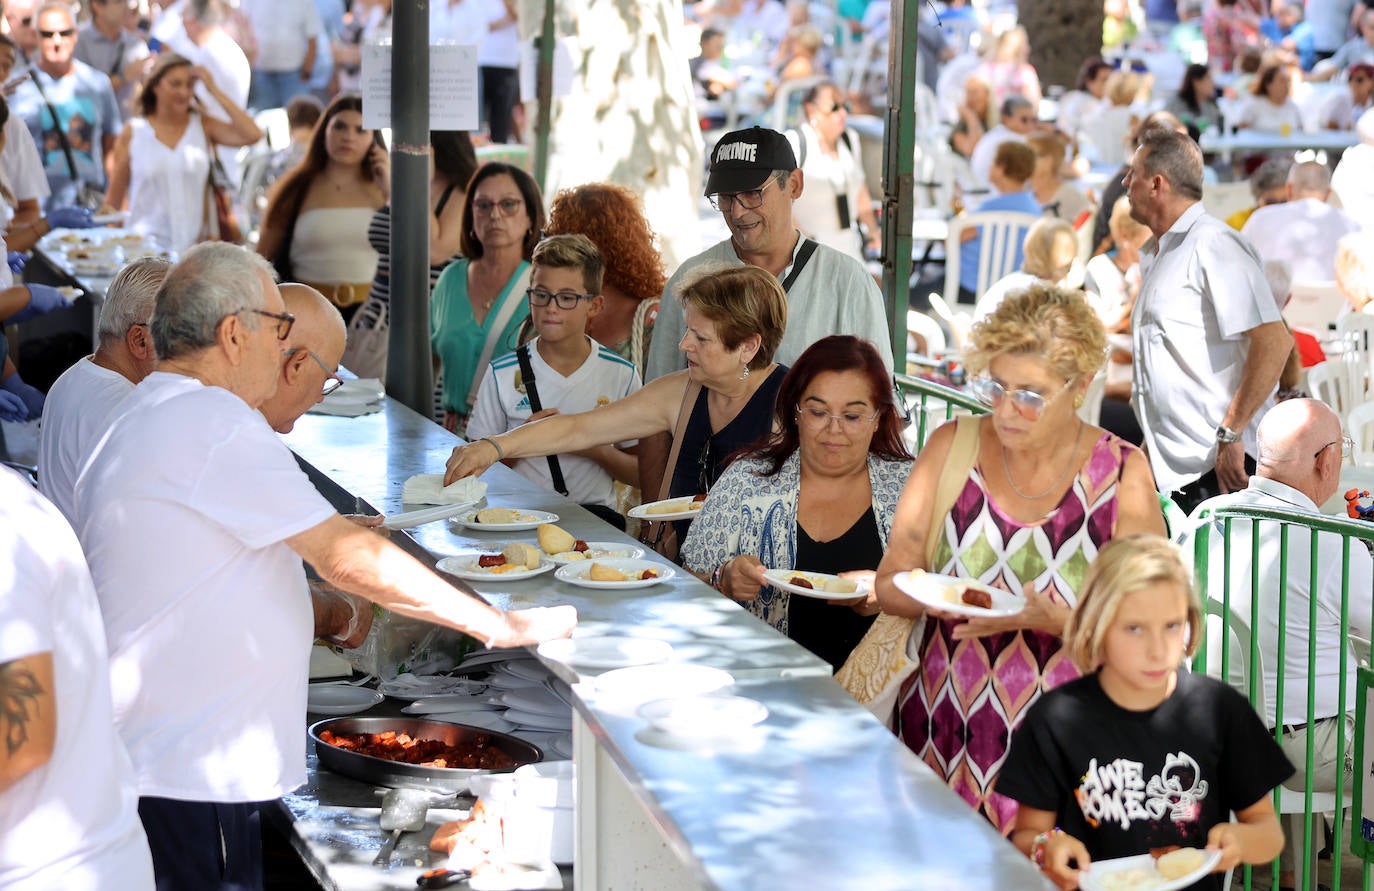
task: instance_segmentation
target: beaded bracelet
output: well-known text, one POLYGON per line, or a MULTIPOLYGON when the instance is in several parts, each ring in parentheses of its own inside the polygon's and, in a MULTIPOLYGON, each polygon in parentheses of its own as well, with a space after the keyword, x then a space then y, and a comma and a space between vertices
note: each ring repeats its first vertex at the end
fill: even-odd
POLYGON ((723 594, 725 594, 721 588, 721 582, 725 564, 721 564, 712 572, 710 583, 711 587, 723 594))
POLYGON ((479 439, 492 445, 497 450, 497 461, 501 461, 505 458, 504 451, 498 442, 492 436, 486 436, 479 439))
POLYGON ((1049 839, 1054 836, 1064 834, 1063 830, 1056 826, 1051 829, 1039 834, 1034 838, 1030 854, 1030 858, 1037 868, 1043 868, 1045 857, 1044 849, 1049 839))

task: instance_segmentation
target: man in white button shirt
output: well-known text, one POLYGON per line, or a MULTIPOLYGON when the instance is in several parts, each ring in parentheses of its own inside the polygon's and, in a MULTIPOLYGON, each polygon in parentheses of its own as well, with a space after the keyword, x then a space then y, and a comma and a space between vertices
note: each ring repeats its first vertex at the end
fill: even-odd
MULTIPOLYGON (((1334 278, 1336 246, 1341 237, 1360 228, 1344 211, 1326 204, 1330 193, 1330 175, 1325 165, 1315 162, 1304 162, 1290 167, 1285 188, 1285 202, 1257 208, 1240 231, 1251 241, 1263 261, 1281 260, 1289 264, 1293 281, 1303 283, 1331 282, 1334 278)), ((1284 295, 1274 295, 1282 301, 1284 295)))
POLYGON ((1134 369, 1132 403, 1144 434, 1144 442, 1159 491, 1172 494, 1186 512, 1208 497, 1244 488, 1253 464, 1257 419, 1271 402, 1292 343, 1253 247, 1228 225, 1205 213, 1201 203, 1203 155, 1189 136, 1158 127, 1142 132, 1125 181, 1133 218, 1149 227, 1155 237, 1141 250, 1142 287, 1133 312, 1134 369))

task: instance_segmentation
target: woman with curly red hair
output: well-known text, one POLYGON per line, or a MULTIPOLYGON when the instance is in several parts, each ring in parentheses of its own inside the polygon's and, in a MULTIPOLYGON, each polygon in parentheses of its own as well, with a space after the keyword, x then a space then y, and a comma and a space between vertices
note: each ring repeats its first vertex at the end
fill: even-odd
POLYGON ((559 192, 551 206, 545 235, 581 233, 595 244, 606 262, 602 292, 605 302, 601 312, 588 320, 587 332, 593 339, 634 363, 643 376, 644 354, 652 328, 652 322, 666 282, 662 259, 655 245, 656 236, 643 212, 638 196, 628 188, 608 183, 592 183, 559 192))

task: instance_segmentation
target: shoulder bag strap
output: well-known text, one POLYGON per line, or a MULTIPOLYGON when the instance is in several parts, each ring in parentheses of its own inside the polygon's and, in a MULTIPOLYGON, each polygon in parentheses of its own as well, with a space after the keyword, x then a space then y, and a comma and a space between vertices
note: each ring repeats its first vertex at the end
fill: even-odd
MULTIPOLYGON (((537 413, 543 409, 539 398, 528 344, 522 344, 515 350, 532 413, 537 413)), ((568 491, 557 455, 551 454, 546 457, 550 472, 553 486, 560 495, 567 496, 568 491)))
POLYGON ((700 383, 689 380, 680 407, 676 426, 673 432, 673 440, 659 493, 656 500, 663 500, 669 497, 669 490, 681 449, 682 441, 696 400, 702 388, 700 383))
POLYGON ((70 173, 73 183, 79 187, 83 182, 78 174, 69 140, 59 120, 57 111, 48 98, 40 80, 40 73, 36 66, 30 63, 30 79, 37 89, 43 102, 53 121, 70 173))
POLYGON ((528 288, 531 267, 527 265, 508 292, 489 330, 479 357, 476 374, 468 392, 465 406, 468 413, 476 401, 481 379, 481 372, 491 361, 502 332, 524 299, 524 291, 528 288))
POLYGON ((976 461, 978 452, 980 423, 979 416, 963 415, 957 418, 955 434, 941 471, 933 503, 929 529, 926 540, 926 570, 936 572, 937 568, 932 565, 937 550, 944 521, 964 487, 976 461))
POLYGON ((797 254, 791 270, 781 283, 784 292, 789 292, 791 287, 803 270, 809 260, 815 252, 818 246, 817 242, 809 238, 805 238, 797 254))

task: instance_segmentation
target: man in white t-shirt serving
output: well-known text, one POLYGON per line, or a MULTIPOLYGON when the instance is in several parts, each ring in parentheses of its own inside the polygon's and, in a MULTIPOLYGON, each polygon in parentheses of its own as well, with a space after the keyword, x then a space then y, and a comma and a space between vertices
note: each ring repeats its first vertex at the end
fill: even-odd
POLYGON ((516 646, 568 634, 576 620, 571 606, 505 612, 463 595, 389 541, 339 515, 315 489, 258 409, 278 386, 284 347, 293 323, 265 260, 237 246, 214 242, 197 245, 170 271, 157 297, 151 326, 159 367, 136 387, 80 475, 75 489, 76 528, 92 568, 109 644, 116 725, 132 756, 142 818, 161 886, 183 888, 260 888, 262 881, 255 803, 276 798, 305 781, 305 736, 302 732, 313 621, 302 557, 329 583, 404 615, 462 630, 491 646, 516 646))

